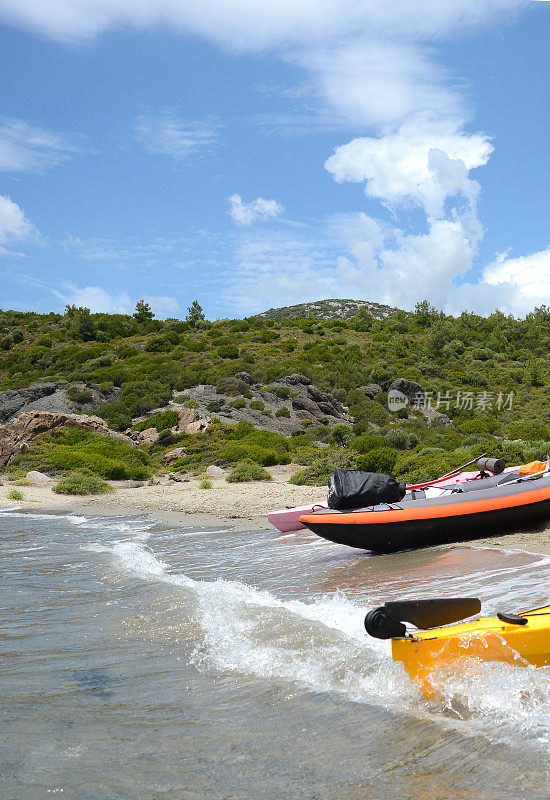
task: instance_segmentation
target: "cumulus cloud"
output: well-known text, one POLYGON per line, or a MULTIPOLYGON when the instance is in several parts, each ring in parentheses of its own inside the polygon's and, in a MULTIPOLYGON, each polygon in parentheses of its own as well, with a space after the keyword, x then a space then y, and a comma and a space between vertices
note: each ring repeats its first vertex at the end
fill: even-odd
POLYGON ((70 137, 37 126, 33 126, 23 120, 5 117, 0 119, 0 172, 42 172, 48 168, 53 167, 71 158, 74 154, 82 152, 82 148, 76 137, 70 137))
POLYGON ((408 120, 397 129, 377 137, 361 137, 337 148, 325 163, 325 167, 336 181, 365 182, 365 192, 368 197, 376 199, 393 208, 408 204, 421 206, 429 216, 442 217, 445 212, 445 201, 454 195, 463 194, 471 204, 479 192, 479 184, 469 177, 470 170, 486 164, 493 150, 488 137, 483 133, 468 134, 457 120, 435 120, 420 114, 408 120))
POLYGON ((229 214, 233 221, 239 225, 248 226, 256 222, 263 222, 269 220, 275 219, 283 213, 284 209, 283 205, 275 200, 267 200, 261 197, 255 198, 257 199, 248 203, 243 201, 241 196, 237 194, 233 194, 228 198, 229 206, 229 214))
POLYGON ((181 119, 173 109, 165 109, 158 114, 151 113, 140 115, 135 121, 135 133, 138 141, 149 153, 166 156, 176 161, 185 161, 201 153, 211 150, 218 140, 218 125, 212 121, 192 121, 181 119))
POLYGON ((21 208, 7 196, 0 195, 0 254, 7 252, 3 245, 37 236, 38 232, 32 223, 30 222, 21 208))
POLYGON ((505 254, 499 255, 494 262, 484 269, 479 282, 474 284, 466 282, 454 289, 449 300, 449 310, 455 314, 464 308, 473 308, 483 313, 491 312, 494 308, 499 308, 506 313, 522 316, 544 303, 550 303, 550 248, 525 256, 510 258, 505 254))

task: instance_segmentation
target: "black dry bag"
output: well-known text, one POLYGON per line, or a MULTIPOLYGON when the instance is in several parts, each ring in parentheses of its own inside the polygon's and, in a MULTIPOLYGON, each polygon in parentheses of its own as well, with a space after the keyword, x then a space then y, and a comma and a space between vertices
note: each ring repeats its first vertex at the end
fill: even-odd
POLYGON ((385 503, 399 502, 405 496, 406 488, 405 484, 397 481, 389 475, 384 473, 376 473, 353 470, 338 469, 330 475, 328 483, 328 503, 329 507, 336 510, 360 508, 385 503))

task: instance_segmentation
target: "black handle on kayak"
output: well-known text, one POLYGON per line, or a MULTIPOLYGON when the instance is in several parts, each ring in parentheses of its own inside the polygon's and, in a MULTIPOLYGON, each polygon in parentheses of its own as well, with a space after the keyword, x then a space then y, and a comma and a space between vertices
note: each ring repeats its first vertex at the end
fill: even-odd
POLYGON ((408 622, 420 629, 427 629, 454 623, 479 613, 481 609, 481 601, 477 598, 438 598, 436 599, 400 601, 388 602, 383 606, 370 611, 365 618, 365 627, 368 634, 376 638, 387 639, 406 635, 406 629, 403 623, 408 622))

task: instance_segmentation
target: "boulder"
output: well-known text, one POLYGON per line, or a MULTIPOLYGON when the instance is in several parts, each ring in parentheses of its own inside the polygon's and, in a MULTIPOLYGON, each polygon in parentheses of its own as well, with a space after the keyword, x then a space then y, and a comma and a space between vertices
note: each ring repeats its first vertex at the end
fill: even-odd
POLYGON ((226 471, 222 468, 216 465, 210 465, 206 467, 206 474, 214 478, 218 478, 224 475, 226 471))
POLYGON ((375 397, 383 391, 382 387, 379 385, 374 383, 359 387, 359 390, 364 392, 366 396, 367 396, 371 399, 375 399, 375 397))
POLYGON ((183 447, 179 447, 167 452, 164 456, 163 461, 163 465, 168 465, 181 458, 185 456, 186 454, 183 447))
POLYGON ((414 381, 402 378, 397 378, 392 382, 388 388, 388 392, 393 390, 398 391, 405 395, 410 400, 408 401, 412 404, 415 398, 419 393, 423 393, 424 391, 421 385, 414 381))
POLYGON ((153 444, 157 441, 159 437, 159 433, 155 427, 151 427, 137 433, 136 441, 140 444, 153 444))
POLYGON ((132 440, 126 436, 110 429, 104 420, 96 416, 57 413, 38 411, 24 411, 19 416, 7 423, 0 426, 0 468, 7 464, 37 436, 60 427, 79 427, 132 444, 132 440))
POLYGON ((178 432, 183 432, 189 434, 193 434, 207 429, 210 425, 211 419, 198 409, 183 408, 178 413, 178 423, 177 428, 178 432))
POLYGON ((312 381, 305 376, 301 374, 292 374, 281 379, 280 379, 279 383, 282 383, 290 385, 296 386, 300 385, 307 386, 311 385, 312 381))
POLYGON ((245 383, 252 386, 255 382, 253 377, 247 372, 242 371, 235 374, 234 378, 245 383))
POLYGON ((191 479, 190 476, 184 473, 169 473, 168 476, 169 481, 178 482, 190 482, 191 479))
POLYGON ((53 481, 53 478, 41 472, 35 470, 31 470, 26 473, 26 478, 36 485, 40 485, 48 483, 53 481))

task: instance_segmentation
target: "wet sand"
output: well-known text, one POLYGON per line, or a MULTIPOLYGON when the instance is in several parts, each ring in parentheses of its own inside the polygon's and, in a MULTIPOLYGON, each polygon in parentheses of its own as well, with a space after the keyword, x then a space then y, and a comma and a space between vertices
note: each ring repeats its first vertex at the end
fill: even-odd
MULTIPOLYGON (((222 478, 211 478, 212 489, 201 489, 197 479, 186 483, 172 483, 168 485, 145 485, 133 489, 113 482, 115 491, 110 494, 80 497, 56 494, 52 490, 53 483, 39 486, 14 487, 11 483, 0 486, 0 505, 5 508, 17 507, 35 512, 84 514, 88 516, 143 515, 170 525, 227 527, 237 530, 257 530, 270 528, 266 514, 275 509, 307 504, 321 498, 323 494, 323 487, 297 486, 288 483, 288 468, 270 468, 274 480, 267 482, 228 483, 222 478), (18 488, 23 494, 24 500, 15 502, 6 498, 11 488, 18 488)), ((514 531, 506 535, 483 538, 468 542, 473 546, 495 547, 509 550, 518 549, 539 553, 550 554, 550 521, 530 530, 514 531)))

